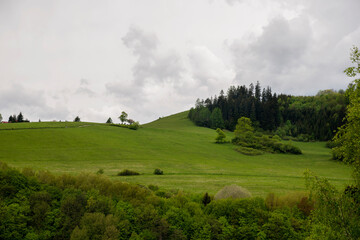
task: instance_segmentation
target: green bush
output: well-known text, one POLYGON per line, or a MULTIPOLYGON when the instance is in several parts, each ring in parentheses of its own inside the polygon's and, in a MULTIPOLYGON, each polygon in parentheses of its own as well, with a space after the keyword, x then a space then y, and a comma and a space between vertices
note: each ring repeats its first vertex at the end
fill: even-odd
POLYGON ((140 175, 140 173, 138 173, 138 172, 126 169, 122 171, 117 174, 117 176, 129 176, 136 175, 140 175))
POLYGON ((157 175, 163 175, 163 171, 161 169, 157 168, 154 170, 154 174, 157 175))
POLYGON ((243 198, 247 198, 251 197, 251 193, 246 189, 236 185, 229 185, 231 186, 227 186, 223 187, 220 191, 218 191, 214 197, 214 200, 225 199, 229 198, 238 199, 243 198))
POLYGON ((236 151, 245 155, 253 156, 258 155, 264 154, 263 153, 263 151, 252 148, 239 146, 235 148, 236 151))
POLYGON ((139 122, 135 122, 129 125, 129 129, 134 130, 136 130, 140 128, 140 126, 139 122))
POLYGON ((149 187, 148 188, 153 191, 155 191, 159 190, 159 187, 155 185, 151 184, 147 186, 149 187))

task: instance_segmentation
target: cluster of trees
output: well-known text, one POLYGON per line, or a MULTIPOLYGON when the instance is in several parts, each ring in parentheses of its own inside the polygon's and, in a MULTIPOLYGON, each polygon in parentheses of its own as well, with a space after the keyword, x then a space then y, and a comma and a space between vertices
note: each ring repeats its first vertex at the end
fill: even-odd
MULTIPOLYGON (((23 114, 20 112, 16 117, 15 113, 14 115, 10 115, 8 121, 9 123, 24 122, 29 122, 29 120, 25 119, 24 118, 23 114)), ((1 119, 0 122, 2 119, 1 117, 1 119)))
POLYGON ((343 91, 338 92, 331 90, 320 91, 316 96, 293 96, 273 93, 270 87, 261 89, 259 82, 254 86, 252 83, 248 88, 245 86, 231 86, 228 90, 226 96, 221 89, 220 95, 203 100, 197 99, 195 107, 190 109, 188 116, 196 125, 213 128, 225 128, 232 131, 236 128, 237 120, 241 117, 245 117, 250 118, 256 128, 260 128, 267 131, 274 132, 282 136, 305 137, 310 140, 330 140, 334 135, 334 131, 343 124, 343 119, 348 101, 343 91))
POLYGON ((245 117, 249 118, 260 127, 266 130, 275 130, 280 124, 280 118, 278 102, 278 98, 276 94, 272 94, 271 87, 264 88, 261 92, 261 88, 258 81, 256 85, 250 84, 249 89, 245 86, 237 86, 239 87, 232 86, 227 90, 227 95, 225 95, 223 90, 221 90, 220 95, 203 100, 197 99, 195 107, 190 110, 189 115, 190 119, 200 126, 211 127, 210 117, 214 110, 221 113, 221 118, 220 122, 223 122, 225 128, 232 131, 234 130, 238 119, 241 117, 245 117))
POLYGON ((121 115, 118 117, 121 122, 120 124, 114 124, 110 116, 106 122, 107 124, 111 124, 113 126, 118 126, 128 128, 133 130, 137 130, 140 126, 140 123, 137 121, 132 120, 134 119, 128 119, 128 114, 126 112, 122 111, 121 115))
POLYGON ((250 155, 257 155, 263 153, 261 152, 281 153, 302 154, 302 151, 297 147, 289 143, 282 143, 280 138, 277 136, 272 136, 264 135, 258 132, 255 132, 250 119, 245 117, 239 118, 234 132, 236 136, 232 139, 232 143, 239 146, 236 150, 242 153, 250 155))
POLYGON ((45 171, 35 172, 30 169, 25 169, 21 172, 0 163, 0 239, 70 239, 74 240, 81 239, 183 239, 303 239, 309 235, 308 224, 310 223, 309 210, 312 204, 307 204, 307 198, 303 197, 290 205, 286 203, 280 204, 269 199, 255 198, 215 200, 209 195, 187 195, 181 192, 165 192, 152 185, 147 187, 112 181, 100 174, 92 174, 66 175, 58 176, 45 171))

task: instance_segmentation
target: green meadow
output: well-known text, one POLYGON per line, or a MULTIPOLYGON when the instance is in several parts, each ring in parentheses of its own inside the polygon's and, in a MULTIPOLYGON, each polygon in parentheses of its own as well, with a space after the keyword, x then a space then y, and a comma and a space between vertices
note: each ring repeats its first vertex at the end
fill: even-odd
MULTIPOLYGON (((281 194, 294 191, 306 191, 304 176, 304 172, 308 169, 320 176, 326 177, 339 188, 350 182, 351 174, 351 169, 344 164, 330 160, 331 156, 330 151, 323 142, 292 142, 303 151, 303 155, 275 154, 267 154, 256 156, 247 156, 234 151, 233 144, 215 144, 216 131, 210 129, 195 126, 187 117, 187 111, 167 117, 162 118, 146 125, 136 131, 124 128, 111 126, 106 124, 85 123, 55 122, 0 124, 0 160, 16 168, 31 168, 35 170, 48 170, 56 174, 66 173, 77 174, 81 172, 89 172, 96 173, 99 169, 103 169, 105 174, 114 179, 145 185, 154 184, 165 190, 177 189, 192 193, 202 193, 207 192, 214 194, 225 185, 236 184, 246 188, 255 196, 265 196, 270 192, 281 194), (122 169, 130 169, 142 174, 137 176, 116 176, 122 169), (153 175, 154 168, 159 168, 164 171, 164 175, 153 175)), ((234 133, 226 132, 229 141, 234 133)))

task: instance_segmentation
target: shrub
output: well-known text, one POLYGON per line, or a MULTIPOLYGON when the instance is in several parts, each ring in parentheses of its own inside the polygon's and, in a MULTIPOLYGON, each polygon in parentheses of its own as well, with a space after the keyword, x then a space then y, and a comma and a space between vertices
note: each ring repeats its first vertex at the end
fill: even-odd
POLYGON ((218 191, 214 197, 214 200, 216 200, 230 198, 236 199, 241 198, 246 198, 251 197, 251 193, 246 189, 236 185, 229 185, 231 186, 226 186, 219 191, 218 191))
POLYGON ((147 186, 149 187, 148 188, 153 191, 155 191, 159 190, 159 187, 155 185, 151 184, 147 186))
POLYGON ((140 175, 140 173, 138 173, 138 172, 126 169, 122 171, 117 174, 117 176, 129 176, 136 175, 140 175))
POLYGON ((202 200, 202 202, 204 205, 205 206, 211 202, 211 198, 208 194, 207 192, 206 192, 203 197, 202 200))
POLYGON ((103 174, 104 172, 104 170, 102 168, 98 170, 97 173, 98 174, 103 174))
POLYGON ((225 133, 219 128, 217 128, 216 131, 218 134, 216 138, 215 137, 216 143, 224 143, 227 141, 225 140, 226 136, 225 133))
POLYGON ((136 130, 140 127, 140 126, 139 122, 135 122, 129 125, 129 129, 136 130))
POLYGON ((163 171, 161 169, 157 168, 154 170, 154 174, 157 175, 163 175, 163 171))
POLYGON ((259 150, 252 148, 247 147, 243 147, 239 146, 240 147, 235 148, 236 151, 245 155, 256 156, 254 155, 259 155, 263 154, 263 152, 259 150))

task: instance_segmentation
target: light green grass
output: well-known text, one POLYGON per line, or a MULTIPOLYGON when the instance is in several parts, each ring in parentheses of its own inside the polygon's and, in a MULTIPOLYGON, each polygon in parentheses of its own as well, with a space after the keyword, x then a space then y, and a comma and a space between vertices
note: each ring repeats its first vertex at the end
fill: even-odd
MULTIPOLYGON (((325 148, 325 143, 304 143, 292 142, 303 150, 304 155, 267 154, 256 156, 246 156, 235 151, 233 144, 214 144, 216 134, 214 130, 198 127, 186 118, 188 113, 184 112, 167 117, 145 125, 137 131, 115 127, 104 124, 79 123, 67 128, 59 123, 47 123, 52 127, 42 128, 35 127, 45 123, 27 123, 31 129, 5 130, 1 131, 4 126, 0 126, 0 160, 19 168, 30 167, 36 170, 48 170, 55 173, 77 173, 84 171, 95 173, 101 168, 112 178, 144 185, 154 184, 165 190, 180 189, 188 192, 197 193, 209 192, 213 194, 226 185, 237 184, 246 188, 255 196, 264 196, 269 192, 282 194, 290 191, 305 190, 304 171, 309 169, 321 176, 327 177, 336 185, 340 187, 349 182, 351 174, 350 168, 340 163, 331 161, 330 149, 325 148), (143 174, 138 176, 119 177, 114 175, 124 169, 129 169, 143 174), (164 175, 153 175, 154 168, 159 168, 164 171, 164 175)), ((226 132, 229 141, 234 133, 226 132)))

